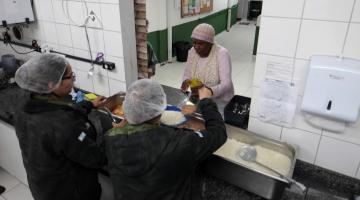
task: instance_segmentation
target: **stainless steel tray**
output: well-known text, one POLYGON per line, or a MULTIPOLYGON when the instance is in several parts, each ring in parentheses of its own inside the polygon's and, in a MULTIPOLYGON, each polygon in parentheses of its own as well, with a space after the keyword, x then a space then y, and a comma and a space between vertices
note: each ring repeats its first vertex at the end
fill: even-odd
MULTIPOLYGON (((235 162, 230 159, 215 155, 213 155, 206 160, 203 166, 207 173, 213 176, 226 181, 234 185, 267 199, 280 199, 286 187, 290 186, 290 182, 284 179, 263 172, 235 162)), ((276 151, 289 157, 292 161, 290 170, 287 177, 291 178, 295 165, 297 155, 296 150, 292 145, 263 137, 249 131, 228 125, 227 126, 228 137, 244 143, 252 144, 256 143, 256 144, 276 151)))

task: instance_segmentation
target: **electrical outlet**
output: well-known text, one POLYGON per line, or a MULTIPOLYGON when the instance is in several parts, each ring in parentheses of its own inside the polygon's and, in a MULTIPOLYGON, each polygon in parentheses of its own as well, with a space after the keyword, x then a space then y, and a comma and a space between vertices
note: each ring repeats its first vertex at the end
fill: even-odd
POLYGON ((111 62, 106 62, 103 64, 103 68, 109 70, 114 70, 115 68, 115 63, 111 62))

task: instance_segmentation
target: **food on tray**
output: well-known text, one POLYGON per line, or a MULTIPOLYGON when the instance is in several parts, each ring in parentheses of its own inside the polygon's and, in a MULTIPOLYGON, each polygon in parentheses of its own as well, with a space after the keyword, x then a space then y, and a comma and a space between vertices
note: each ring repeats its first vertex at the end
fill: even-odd
POLYGON ((112 111, 116 109, 119 105, 122 105, 124 98, 125 94, 123 93, 119 93, 117 94, 116 94, 107 98, 103 106, 108 108, 108 109, 112 111))
POLYGON ((186 121, 186 119, 182 113, 178 111, 170 110, 165 110, 162 115, 160 120, 163 124, 171 126, 175 126, 180 124, 186 121))
POLYGON ((115 114, 113 115, 124 116, 124 114, 123 110, 122 105, 117 105, 113 111, 112 109, 112 113, 115 114))
MULTIPOLYGON (((256 161, 270 168, 271 168, 285 176, 289 174, 291 166, 291 159, 287 156, 276 151, 259 145, 254 145, 257 151, 256 161)), ((234 139, 229 138, 224 145, 217 150, 214 154, 230 160, 237 163, 251 168, 262 172, 268 174, 275 175, 273 176, 278 176, 278 175, 267 169, 253 162, 246 161, 240 158, 240 157, 237 153, 239 149, 248 144, 243 143, 234 139)))

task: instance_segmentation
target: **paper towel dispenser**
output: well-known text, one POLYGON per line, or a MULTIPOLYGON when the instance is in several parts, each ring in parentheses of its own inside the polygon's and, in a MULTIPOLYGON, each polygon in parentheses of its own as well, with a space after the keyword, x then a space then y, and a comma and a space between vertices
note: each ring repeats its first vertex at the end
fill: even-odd
POLYGON ((306 83, 301 109, 308 113, 342 122, 356 122, 358 117, 360 102, 360 61, 352 59, 344 58, 341 59, 334 56, 312 56, 310 62, 310 67, 306 83))

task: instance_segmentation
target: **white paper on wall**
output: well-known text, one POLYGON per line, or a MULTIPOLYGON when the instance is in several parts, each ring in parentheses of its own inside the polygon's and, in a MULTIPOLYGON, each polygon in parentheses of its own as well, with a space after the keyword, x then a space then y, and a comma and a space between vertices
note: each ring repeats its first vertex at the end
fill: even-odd
POLYGON ((291 81, 293 67, 292 64, 288 63, 284 63, 269 61, 271 62, 267 62, 265 77, 265 78, 270 79, 282 81, 291 81))
POLYGON ((265 122, 287 127, 293 127, 293 123, 296 109, 297 95, 297 89, 294 84, 288 81, 284 81, 268 79, 264 79, 260 86, 260 94, 258 114, 259 119, 265 122))

